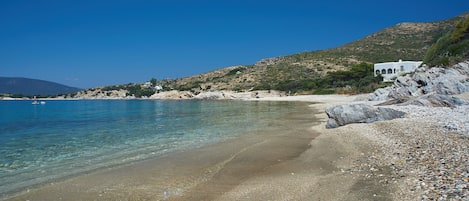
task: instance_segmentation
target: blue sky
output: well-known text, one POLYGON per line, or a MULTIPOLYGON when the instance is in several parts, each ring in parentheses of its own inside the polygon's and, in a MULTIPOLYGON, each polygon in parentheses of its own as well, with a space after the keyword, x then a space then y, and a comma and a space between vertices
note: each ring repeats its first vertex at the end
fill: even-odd
POLYGON ((114 0, 110 1, 88 0, 13 0, 0 0, 0 76, 26 77, 47 80, 82 88, 147 81, 154 77, 158 79, 178 78, 205 72, 228 66, 252 64, 261 59, 291 54, 299 52, 333 48, 364 37, 372 33, 401 22, 427 22, 447 19, 469 11, 469 0, 446 1, 424 0, 416 0, 372 1, 368 0, 342 1, 301 1, 297 0, 279 1, 274 0, 266 1, 242 0, 234 1, 186 1, 114 0))

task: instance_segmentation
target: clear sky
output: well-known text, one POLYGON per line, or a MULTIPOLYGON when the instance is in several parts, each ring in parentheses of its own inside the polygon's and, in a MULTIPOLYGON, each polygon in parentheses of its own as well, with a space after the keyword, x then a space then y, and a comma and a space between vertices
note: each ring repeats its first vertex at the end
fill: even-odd
POLYGON ((447 19, 469 11, 469 0, 400 0, 386 1, 366 0, 342 1, 334 0, 310 1, 288 0, 281 1, 271 0, 262 1, 250 0, 211 1, 201 0, 185 1, 175 0, 155 1, 147 0, 111 0, 107 1, 89 0, 0 0, 0 76, 23 77, 47 80, 82 88, 147 81, 151 79, 178 78, 205 72, 228 66, 252 64, 261 59, 291 54, 299 52, 333 48, 364 37, 372 33, 401 22, 427 22, 447 19))

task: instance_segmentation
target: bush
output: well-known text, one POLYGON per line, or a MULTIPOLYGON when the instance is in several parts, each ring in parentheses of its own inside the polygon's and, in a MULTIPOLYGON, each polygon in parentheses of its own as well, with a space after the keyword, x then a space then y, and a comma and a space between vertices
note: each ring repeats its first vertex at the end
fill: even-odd
POLYGON ((225 76, 231 76, 235 75, 239 72, 241 72, 247 69, 243 67, 239 67, 234 69, 229 71, 225 76))
POLYGON ((463 39, 468 37, 469 29, 469 18, 464 19, 466 20, 462 20, 456 23, 455 28, 455 29, 451 35, 451 40, 454 42, 456 42, 463 39))
POLYGON ((326 76, 314 79, 290 80, 278 83, 274 88, 280 90, 295 93, 303 91, 313 91, 314 94, 328 94, 338 92, 334 89, 339 88, 347 88, 347 90, 342 90, 343 92, 348 91, 351 93, 366 93, 371 92, 378 88, 380 83, 382 82, 382 77, 380 76, 375 77, 373 73, 373 64, 362 63, 354 66, 347 70, 342 70, 333 72, 329 72, 326 76))
POLYGON ((134 96, 139 98, 144 96, 148 97, 154 94, 155 92, 156 91, 152 88, 142 88, 140 85, 136 84, 134 85, 128 85, 126 89, 128 91, 126 95, 128 96, 130 95, 134 95, 134 96))
POLYGON ((424 62, 425 63, 431 66, 448 65, 459 62, 467 58, 469 53, 469 17, 464 20, 460 21, 456 23, 454 30, 449 32, 438 39, 436 43, 432 45, 425 55, 424 62))
POLYGON ((336 92, 335 90, 331 89, 326 89, 320 88, 315 90, 314 90, 312 94, 317 95, 333 94, 336 92))

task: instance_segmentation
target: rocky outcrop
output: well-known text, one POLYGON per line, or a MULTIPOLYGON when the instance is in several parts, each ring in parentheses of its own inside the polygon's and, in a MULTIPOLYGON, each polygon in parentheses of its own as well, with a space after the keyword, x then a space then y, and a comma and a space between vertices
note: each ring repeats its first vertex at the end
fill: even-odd
POLYGON ((234 99, 236 98, 233 93, 229 92, 221 91, 212 91, 208 92, 202 92, 198 94, 194 97, 194 99, 205 100, 227 100, 234 99))
MULTIPOLYGON (((367 98, 371 101, 386 101, 376 106, 390 105, 405 106, 444 107, 455 108, 459 106, 468 104, 468 102, 453 95, 469 92, 469 61, 465 61, 448 68, 436 67, 430 68, 422 67, 418 68, 415 73, 398 77, 395 81, 392 86, 377 90, 367 98)), ((333 128, 351 123, 368 123, 383 120, 388 120, 401 117, 406 113, 389 108, 378 107, 362 104, 355 105, 341 105, 326 109, 326 112, 329 117, 326 127, 333 128)))
POLYGON ((469 92, 469 61, 465 61, 447 68, 439 67, 435 67, 427 69, 423 67, 418 68, 415 73, 404 76, 401 76, 396 79, 392 86, 385 88, 376 90, 368 99, 371 101, 379 101, 395 99, 400 99, 404 97, 415 97, 434 93, 442 95, 452 95, 469 92))
POLYGON ((174 90, 170 91, 166 91, 154 94, 148 98, 153 99, 171 100, 184 100, 193 98, 194 96, 195 95, 190 92, 186 91, 180 91, 174 90))
POLYGON ((468 102, 464 100, 457 97, 445 95, 438 94, 432 93, 434 94, 430 94, 416 97, 408 98, 410 97, 401 97, 384 102, 380 104, 378 104, 378 106, 387 105, 397 105, 401 106, 412 105, 420 106, 435 107, 447 107, 454 108, 461 105, 468 104, 468 102))
POLYGON ((244 100, 261 98, 268 97, 278 97, 285 96, 283 92, 273 90, 267 91, 255 91, 245 92, 223 91, 212 91, 202 92, 196 95, 191 92, 187 91, 183 91, 171 90, 173 91, 168 91, 157 93, 151 96, 150 99, 173 100, 185 100, 189 99, 202 100, 244 100))
POLYGON ((194 99, 205 100, 242 100, 253 99, 269 97, 279 97, 284 96, 284 93, 279 91, 273 90, 262 90, 260 91, 241 92, 225 91, 216 91, 204 92, 197 94, 194 98, 194 99))
POLYGON ((123 89, 117 90, 113 90, 105 91, 99 88, 95 89, 90 89, 77 92, 72 98, 79 99, 124 99, 129 98, 127 95, 128 91, 123 89))
POLYGON ((353 104, 351 105, 341 105, 330 107, 326 109, 326 113, 329 118, 326 125, 326 128, 334 128, 348 124, 353 123, 370 123, 376 121, 389 120, 404 117, 405 113, 393 109, 380 107, 374 107, 370 105, 364 104, 353 104))

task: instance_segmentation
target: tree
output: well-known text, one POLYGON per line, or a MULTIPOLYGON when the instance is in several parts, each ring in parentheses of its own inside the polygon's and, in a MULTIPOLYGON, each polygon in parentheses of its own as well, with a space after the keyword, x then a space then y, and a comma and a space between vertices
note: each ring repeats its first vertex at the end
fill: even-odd
POLYGON ((150 83, 153 85, 151 86, 156 86, 157 83, 157 79, 155 78, 151 78, 150 83))

